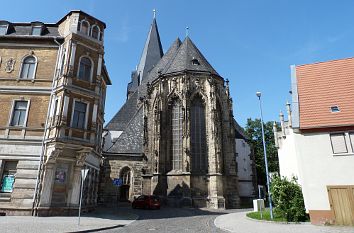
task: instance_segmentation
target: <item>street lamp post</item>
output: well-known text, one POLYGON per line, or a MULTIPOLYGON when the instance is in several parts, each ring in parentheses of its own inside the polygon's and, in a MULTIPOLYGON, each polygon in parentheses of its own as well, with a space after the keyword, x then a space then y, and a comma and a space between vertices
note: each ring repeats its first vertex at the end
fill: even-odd
POLYGON ((260 112, 261 120, 261 124, 262 136, 264 153, 264 157, 266 172, 268 195, 269 200, 270 216, 272 220, 273 218, 273 212, 271 195, 270 190, 270 184, 269 179, 268 166, 266 149, 266 145, 264 132, 263 119, 262 107, 261 98, 261 92, 256 92, 256 96, 258 97, 259 101, 260 112))

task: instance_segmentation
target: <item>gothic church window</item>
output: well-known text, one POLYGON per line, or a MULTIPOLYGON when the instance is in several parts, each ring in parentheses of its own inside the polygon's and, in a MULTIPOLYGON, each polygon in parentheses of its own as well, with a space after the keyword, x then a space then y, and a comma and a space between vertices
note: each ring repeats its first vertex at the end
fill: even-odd
POLYGON ((28 56, 23 60, 20 77, 22 79, 34 79, 35 74, 36 62, 36 58, 33 56, 28 56))
POLYGON ((175 100, 172 105, 171 112, 171 143, 172 165, 172 169, 175 170, 181 170, 182 168, 182 132, 183 118, 182 107, 180 101, 176 100, 175 100))
POLYGON ((191 110, 191 147, 192 171, 195 172, 202 173, 207 172, 207 152, 206 131, 205 108, 203 101, 199 96, 193 100, 191 110))
POLYGON ((80 80, 89 81, 91 80, 92 67, 92 63, 90 59, 87 57, 83 57, 80 59, 79 68, 78 77, 80 80))

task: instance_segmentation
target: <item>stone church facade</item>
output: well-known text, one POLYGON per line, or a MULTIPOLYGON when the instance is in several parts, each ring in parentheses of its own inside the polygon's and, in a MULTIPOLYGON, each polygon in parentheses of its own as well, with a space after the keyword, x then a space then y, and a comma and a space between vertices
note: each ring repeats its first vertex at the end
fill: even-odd
POLYGON ((170 205, 216 208, 234 208, 240 205, 235 143, 236 123, 233 117, 232 104, 228 80, 224 80, 213 68, 188 36, 182 42, 177 38, 164 55, 155 18, 152 23, 140 62, 136 70, 132 72, 132 79, 127 88, 127 101, 107 125, 104 134, 104 142, 103 155, 105 159, 101 179, 99 201, 109 203, 118 201, 131 200, 138 195, 145 194, 153 194, 158 195, 170 205), (114 178, 119 178, 123 179, 123 185, 118 188, 111 183, 114 178))

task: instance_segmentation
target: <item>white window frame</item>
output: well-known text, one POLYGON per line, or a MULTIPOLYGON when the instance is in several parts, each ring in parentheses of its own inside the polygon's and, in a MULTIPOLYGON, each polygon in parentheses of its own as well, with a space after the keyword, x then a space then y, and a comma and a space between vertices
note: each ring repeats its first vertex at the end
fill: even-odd
POLYGON ((33 25, 31 28, 31 34, 29 35, 36 36, 41 36, 43 31, 43 26, 33 25), (40 28, 40 34, 38 35, 34 35, 33 33, 33 29, 36 28, 40 28))
POLYGON ((350 134, 354 134, 354 132, 352 131, 334 131, 336 132, 331 132, 327 135, 329 135, 329 139, 331 150, 331 154, 334 156, 339 156, 354 155, 354 146, 352 143, 350 136, 350 134), (331 136, 332 135, 334 134, 344 134, 345 145, 346 145, 347 150, 346 154, 345 152, 339 153, 334 153, 332 141, 331 136))
POLYGON ((20 71, 19 72, 18 79, 21 80, 35 80, 37 68, 38 62, 38 60, 37 56, 33 55, 34 54, 31 54, 24 56, 21 61, 20 71), (35 58, 35 65, 34 70, 33 77, 28 79, 23 79, 21 76, 23 68, 24 61, 26 58, 31 57, 31 56, 35 58))
POLYGON ((78 67, 77 71, 77 75, 76 76, 78 80, 84 81, 92 83, 93 77, 94 66, 94 62, 93 62, 92 58, 86 55, 82 55, 79 59, 78 67), (81 59, 84 58, 88 58, 91 62, 91 68, 89 80, 84 80, 79 78, 80 69, 81 59))
POLYGON ((95 24, 91 26, 90 31, 90 37, 91 37, 96 40, 100 41, 101 31, 100 27, 96 24, 95 24), (92 32, 95 26, 96 27, 98 28, 98 36, 99 37, 95 38, 92 36, 92 32))
POLYGON ((70 127, 74 129, 85 130, 87 130, 88 121, 88 117, 90 102, 80 99, 75 98, 74 100, 73 98, 72 110, 71 114, 70 127), (74 115, 75 107, 76 102, 79 102, 87 104, 86 108, 85 117, 84 128, 79 128, 73 127, 73 119, 74 115))
POLYGON ((91 26, 89 22, 85 19, 81 20, 80 23, 79 32, 84 35, 89 36, 90 36, 91 32, 91 26), (84 32, 82 32, 81 28, 82 30, 82 23, 85 22, 88 24, 88 30, 86 35, 84 32))
POLYGON ((27 127, 27 121, 29 112, 30 104, 30 100, 18 99, 13 99, 12 102, 12 106, 9 117, 8 122, 8 126, 11 127, 27 127), (11 124, 15 108, 15 103, 20 101, 22 102, 26 101, 27 103, 26 116, 25 114, 24 124, 21 126, 12 126, 11 124))

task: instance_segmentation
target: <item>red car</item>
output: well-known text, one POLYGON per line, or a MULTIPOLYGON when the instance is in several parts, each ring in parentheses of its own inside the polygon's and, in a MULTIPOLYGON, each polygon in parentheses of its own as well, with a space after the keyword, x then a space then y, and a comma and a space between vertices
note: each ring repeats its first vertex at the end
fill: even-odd
POLYGON ((153 209, 160 209, 160 200, 158 196, 152 195, 141 195, 132 202, 132 208, 136 208, 153 209))

